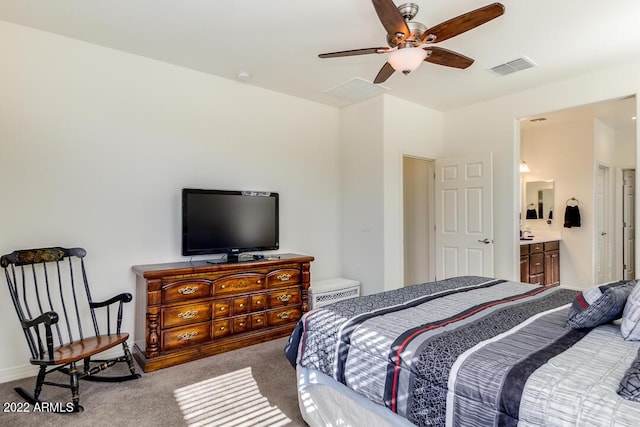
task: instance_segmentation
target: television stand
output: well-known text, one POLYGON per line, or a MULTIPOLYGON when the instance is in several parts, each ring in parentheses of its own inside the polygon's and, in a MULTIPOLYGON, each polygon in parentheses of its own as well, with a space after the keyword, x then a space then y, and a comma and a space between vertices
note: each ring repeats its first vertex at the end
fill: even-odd
POLYGON ((310 256, 291 254, 279 254, 259 260, 247 259, 240 262, 230 262, 222 259, 214 264, 207 261, 197 261, 133 266, 132 270, 136 275, 136 307, 134 356, 145 372, 151 371, 289 335, 304 312, 309 310, 310 263, 315 259, 310 256))

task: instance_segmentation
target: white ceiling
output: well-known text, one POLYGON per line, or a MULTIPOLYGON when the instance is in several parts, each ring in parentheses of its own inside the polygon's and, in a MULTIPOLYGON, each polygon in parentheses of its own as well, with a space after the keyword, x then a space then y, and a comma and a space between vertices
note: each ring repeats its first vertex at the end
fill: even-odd
MULTIPOLYGON (((323 93, 329 89, 357 77, 371 82, 385 61, 384 54, 325 59, 317 58, 319 53, 361 48, 385 46, 385 32, 370 1, 322 0, 244 0, 240 1, 198 0, 1 0, 0 19, 136 54, 231 79, 240 71, 248 71, 252 76, 248 84, 335 106, 343 106, 349 103, 323 93)), ((407 77, 397 72, 384 84, 390 94, 441 111, 445 111, 598 69, 640 58, 640 0, 503 0, 505 15, 438 45, 476 59, 469 69, 461 70, 425 63, 407 77), (492 67, 526 55, 537 67, 502 77, 487 71, 492 67)), ((415 19, 429 27, 487 4, 491 0, 415 0, 421 9, 415 19)))

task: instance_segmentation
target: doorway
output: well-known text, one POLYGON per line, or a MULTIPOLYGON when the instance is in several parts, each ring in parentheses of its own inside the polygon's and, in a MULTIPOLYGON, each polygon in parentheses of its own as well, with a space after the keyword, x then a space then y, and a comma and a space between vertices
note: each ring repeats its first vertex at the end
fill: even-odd
POLYGON ((561 213, 557 208, 553 220, 533 222, 527 221, 523 215, 521 225, 531 227, 534 235, 543 237, 551 233, 559 236, 561 265, 560 272, 560 281, 564 286, 581 288, 624 278, 635 278, 635 240, 634 225, 636 137, 636 96, 626 97, 520 119, 520 162, 525 162, 530 170, 521 172, 521 189, 524 182, 553 179, 556 184, 555 205, 564 209, 566 200, 578 199, 583 223, 578 227, 565 227, 561 213), (623 171, 626 175, 626 185, 623 189, 623 171))
POLYGON ((423 283, 435 280, 434 255, 434 194, 433 190, 434 178, 434 165, 432 160, 408 156, 403 156, 403 248, 404 270, 404 285, 423 283))

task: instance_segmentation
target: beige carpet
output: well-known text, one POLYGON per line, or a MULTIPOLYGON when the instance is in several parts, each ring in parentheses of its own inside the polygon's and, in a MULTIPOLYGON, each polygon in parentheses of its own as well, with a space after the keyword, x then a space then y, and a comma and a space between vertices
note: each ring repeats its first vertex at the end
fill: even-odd
MULTIPOLYGON (((85 412, 74 414, 56 414, 40 412, 18 413, 0 412, 0 425, 5 426, 133 426, 209 426, 250 427, 305 426, 298 409, 295 370, 290 366, 283 353, 286 337, 275 340, 145 374, 138 380, 120 383, 104 383, 80 382, 80 402, 85 412)), ((0 385, 0 398, 4 410, 12 402, 23 402, 12 388, 22 386, 32 393, 36 378, 29 378, 0 385)), ((70 398, 70 390, 45 385, 40 399, 52 402, 67 402, 70 398)), ((117 369, 126 375, 126 364, 117 369)), ((67 381, 66 376, 60 375, 60 381, 67 381)))

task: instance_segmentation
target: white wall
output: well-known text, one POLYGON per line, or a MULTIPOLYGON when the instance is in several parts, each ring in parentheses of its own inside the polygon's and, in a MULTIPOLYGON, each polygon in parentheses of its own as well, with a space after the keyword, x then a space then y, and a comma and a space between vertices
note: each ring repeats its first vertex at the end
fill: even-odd
POLYGON ((549 179, 554 179, 554 218, 550 226, 543 220, 528 221, 523 218, 523 225, 530 228, 534 235, 549 230, 561 233, 562 239, 560 257, 561 261, 560 284, 575 287, 582 287, 586 283, 593 283, 593 262, 594 204, 593 199, 594 131, 594 120, 580 120, 546 125, 523 130, 521 136, 521 157, 530 168, 530 172, 522 175, 525 181, 543 181, 549 179), (579 202, 581 217, 581 227, 564 228, 564 212, 567 200, 574 196, 579 202))
POLYGON ((342 186, 341 190, 342 204, 342 271, 344 277, 360 281, 362 294, 369 294, 383 291, 384 263, 384 227, 383 208, 384 204, 383 185, 383 97, 378 97, 346 108, 342 110, 341 143, 340 151, 342 174, 342 186))
POLYGON ((342 142, 341 155, 342 161, 343 255, 343 275, 360 281, 363 295, 403 287, 403 221, 402 200, 403 194, 402 171, 403 154, 425 158, 436 158, 441 150, 443 130, 443 114, 425 107, 390 96, 384 96, 342 109, 342 142))
MULTIPOLYGON (((495 276, 515 279, 519 278, 518 255, 519 172, 517 168, 519 157, 519 126, 516 119, 605 100, 619 98, 637 93, 640 89, 640 62, 624 65, 600 71, 477 104, 446 113, 445 118, 445 151, 442 155, 453 155, 481 150, 494 152, 494 186, 495 276)), ((590 286, 594 283, 581 283, 582 288, 590 286)), ((518 78, 516 75, 495 78, 518 78)))
POLYGON ((435 159, 439 157, 442 150, 444 122, 444 117, 443 113, 387 95, 384 95, 384 140, 383 144, 384 168, 384 267, 384 289, 389 290, 404 286, 403 276, 404 272, 403 249, 402 239, 403 235, 403 189, 402 172, 403 156, 407 155, 428 159, 435 159))
MULTIPOLYGON (((89 273, 95 284, 93 294, 96 299, 135 290, 131 265, 183 260, 180 254, 180 190, 184 187, 267 190, 280 192, 281 252, 299 252, 317 257, 312 266, 312 280, 341 275, 340 214, 340 110, 191 70, 11 24, 0 22, 0 50, 2 58, 0 85, 0 112, 2 200, 0 253, 7 253, 15 249, 56 245, 86 247, 89 273)), ((16 367, 26 365, 28 352, 14 311, 6 303, 0 315, 0 334, 4 339, 0 357, 0 381, 10 379, 16 367)), ((125 311, 124 329, 133 332, 133 303, 125 311)), ((5 285, 0 286, 1 300, 10 301, 5 285)))

